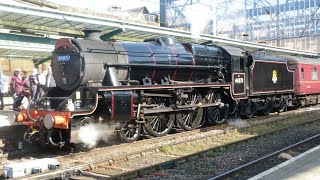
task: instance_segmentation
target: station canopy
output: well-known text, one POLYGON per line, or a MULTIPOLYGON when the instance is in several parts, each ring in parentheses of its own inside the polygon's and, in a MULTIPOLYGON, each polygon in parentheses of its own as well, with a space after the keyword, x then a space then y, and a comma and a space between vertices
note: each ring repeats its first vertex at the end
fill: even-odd
POLYGON ((121 19, 121 17, 116 17, 102 13, 96 13, 85 10, 78 11, 74 8, 70 7, 70 11, 61 10, 60 8, 51 8, 30 4, 23 3, 11 0, 2 0, 0 3, 0 30, 0 52, 0 56, 27 56, 35 58, 42 57, 48 57, 53 50, 55 40, 60 37, 83 37, 82 30, 88 28, 101 30, 106 36, 119 40, 140 41, 148 38, 152 38, 167 35, 174 36, 180 42, 191 42, 210 45, 217 44, 222 44, 240 47, 246 50, 259 49, 273 51, 293 55, 317 56, 317 53, 290 49, 259 44, 237 40, 228 39, 217 37, 210 35, 201 34, 196 37, 189 32, 160 27, 151 23, 131 22, 121 19))

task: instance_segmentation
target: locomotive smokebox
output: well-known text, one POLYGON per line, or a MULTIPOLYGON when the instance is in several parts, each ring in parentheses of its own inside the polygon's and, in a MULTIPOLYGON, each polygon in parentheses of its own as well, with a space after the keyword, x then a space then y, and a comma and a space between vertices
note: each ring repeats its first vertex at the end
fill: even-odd
POLYGON ((86 34, 85 35, 84 39, 89 40, 102 41, 100 38, 101 32, 100 30, 87 28, 88 29, 86 29, 82 31, 86 34))
POLYGON ((115 86, 121 85, 120 84, 117 76, 123 71, 124 76, 127 74, 125 70, 116 70, 115 67, 109 67, 105 70, 105 64, 126 64, 127 62, 125 53, 120 55, 117 53, 125 50, 118 45, 110 41, 102 41, 100 38, 100 31, 93 29, 84 29, 85 39, 70 39, 64 38, 57 40, 53 54, 51 64, 54 78, 58 87, 68 91, 76 89, 80 86, 100 86, 108 84, 115 86), (105 75, 108 74, 109 79, 104 84, 105 75))

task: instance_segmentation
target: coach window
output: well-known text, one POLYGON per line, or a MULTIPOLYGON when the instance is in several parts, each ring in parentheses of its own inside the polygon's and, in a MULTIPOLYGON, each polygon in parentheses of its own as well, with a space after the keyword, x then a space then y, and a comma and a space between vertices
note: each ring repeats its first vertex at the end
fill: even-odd
POLYGON ((304 68, 301 68, 301 79, 304 80, 304 68))
POLYGON ((312 67, 312 80, 318 80, 318 75, 317 68, 316 67, 312 67))

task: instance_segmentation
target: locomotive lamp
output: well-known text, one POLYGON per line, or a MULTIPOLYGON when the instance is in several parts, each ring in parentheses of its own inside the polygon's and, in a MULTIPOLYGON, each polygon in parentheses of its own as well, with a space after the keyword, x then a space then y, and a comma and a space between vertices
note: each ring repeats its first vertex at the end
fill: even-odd
POLYGON ((81 95, 80 91, 76 91, 76 100, 80 100, 81 96, 81 95))
POLYGON ((76 91, 76 101, 74 103, 75 108, 80 108, 82 103, 81 100, 81 92, 80 91, 76 91))
POLYGON ((66 108, 67 111, 74 111, 75 107, 72 101, 72 99, 68 99, 68 101, 65 108, 66 108))

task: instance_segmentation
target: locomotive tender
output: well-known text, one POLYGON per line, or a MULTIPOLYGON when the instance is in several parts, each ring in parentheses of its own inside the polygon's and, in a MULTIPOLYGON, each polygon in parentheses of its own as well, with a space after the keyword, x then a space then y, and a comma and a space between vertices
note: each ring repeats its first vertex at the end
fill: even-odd
POLYGON ((37 139, 60 147, 67 143, 75 143, 81 150, 89 150, 95 147, 97 143, 89 145, 78 140, 76 133, 83 127, 91 123, 106 124, 116 131, 124 142, 132 142, 138 139, 141 134, 158 137, 168 134, 173 127, 186 130, 192 130, 204 124, 220 124, 225 122, 228 116, 234 115, 249 118, 258 113, 267 115, 272 111, 283 111, 290 107, 295 107, 312 103, 318 96, 306 96, 306 94, 294 94, 294 72, 297 68, 294 64, 298 59, 291 57, 259 56, 248 53, 239 48, 227 46, 210 46, 188 43, 177 43, 174 38, 165 36, 146 40, 141 43, 101 41, 99 31, 87 30, 85 39, 59 39, 56 43, 52 58, 52 70, 57 87, 50 89, 47 94, 17 115, 16 121, 30 127, 24 136, 28 140, 37 139))

